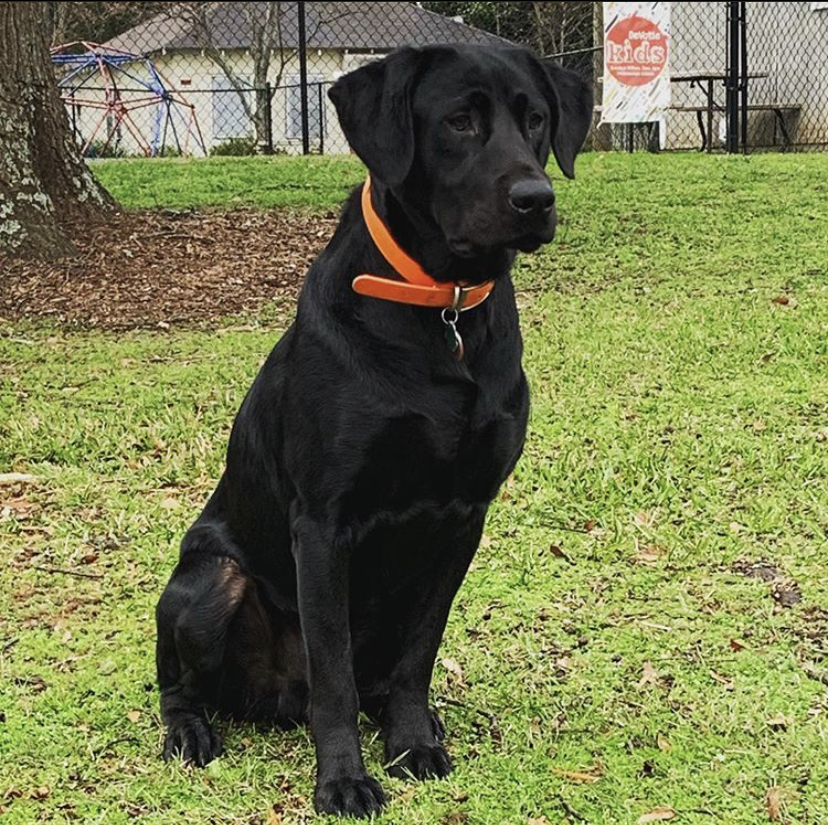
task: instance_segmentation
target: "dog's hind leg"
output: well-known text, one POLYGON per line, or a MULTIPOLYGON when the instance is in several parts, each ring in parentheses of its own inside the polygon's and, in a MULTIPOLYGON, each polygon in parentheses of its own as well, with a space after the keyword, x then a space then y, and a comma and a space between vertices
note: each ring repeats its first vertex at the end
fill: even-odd
POLYGON ((164 751, 165 760, 179 753, 185 761, 204 766, 221 752, 221 741, 207 718, 208 709, 216 707, 224 675, 223 665, 229 627, 243 599, 249 583, 240 566, 231 556, 221 554, 228 540, 219 525, 208 523, 194 526, 184 539, 181 558, 157 606, 157 671, 161 697, 161 714, 167 729, 164 751))

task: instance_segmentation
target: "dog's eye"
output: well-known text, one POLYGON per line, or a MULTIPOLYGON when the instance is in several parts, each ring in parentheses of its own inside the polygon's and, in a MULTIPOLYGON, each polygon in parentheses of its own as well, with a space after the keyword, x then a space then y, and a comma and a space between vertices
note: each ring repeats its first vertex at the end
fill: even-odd
POLYGON ((539 129, 543 125, 544 121, 543 115, 538 112, 532 112, 529 116, 528 121, 528 125, 529 129, 533 131, 539 129))
POLYGON ((473 130, 473 122, 471 116, 465 113, 450 116, 447 120, 449 127, 455 131, 460 132, 468 132, 473 130))

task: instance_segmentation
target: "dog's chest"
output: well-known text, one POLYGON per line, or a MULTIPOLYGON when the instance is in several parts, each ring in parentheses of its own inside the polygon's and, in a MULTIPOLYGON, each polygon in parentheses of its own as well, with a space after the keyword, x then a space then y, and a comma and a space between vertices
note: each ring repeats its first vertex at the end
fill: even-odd
POLYGON ((524 440, 528 407, 528 394, 522 377, 510 392, 494 397, 479 391, 452 394, 448 388, 439 401, 385 419, 374 431, 365 447, 349 498, 356 511, 376 512, 377 508, 400 511, 424 501, 439 503, 459 501, 471 504, 488 502, 494 497, 519 456, 524 440))

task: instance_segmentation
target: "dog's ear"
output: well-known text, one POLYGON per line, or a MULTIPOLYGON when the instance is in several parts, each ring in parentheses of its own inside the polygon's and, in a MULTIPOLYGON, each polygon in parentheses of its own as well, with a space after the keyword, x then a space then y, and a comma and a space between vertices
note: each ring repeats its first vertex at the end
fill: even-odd
POLYGON ((574 164, 576 155, 581 148, 591 125, 593 112, 593 93, 591 83, 576 73, 561 68, 550 61, 541 61, 544 69, 549 91, 548 98, 553 114, 557 113, 557 121, 551 138, 552 150, 562 172, 569 178, 574 178, 574 164))
POLYGON ((346 138, 355 152, 366 165, 373 176, 392 186, 402 183, 411 168, 414 156, 415 143, 412 107, 412 90, 421 54, 419 50, 409 47, 398 50, 385 58, 368 64, 343 76, 333 85, 328 94, 335 106, 346 138))

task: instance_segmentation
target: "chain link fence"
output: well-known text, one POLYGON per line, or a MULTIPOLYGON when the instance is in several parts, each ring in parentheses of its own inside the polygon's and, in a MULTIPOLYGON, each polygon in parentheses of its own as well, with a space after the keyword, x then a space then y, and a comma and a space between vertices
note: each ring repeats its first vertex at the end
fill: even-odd
MULTIPOLYGON (((599 150, 663 149, 721 151, 726 145, 730 15, 733 5, 743 6, 742 49, 739 95, 742 108, 744 146, 751 149, 811 149, 828 147, 828 2, 685 2, 672 4, 671 106, 659 124, 600 126, 603 4, 590 2, 493 3, 323 2, 156 2, 152 3, 55 3, 62 15, 85 8, 89 14, 75 28, 80 39, 58 44, 52 56, 78 141, 89 156, 347 153, 349 149, 326 91, 339 76, 404 45, 521 43, 594 80, 598 107, 589 145, 599 150), (107 7, 117 7, 117 15, 106 16, 107 7)), ((73 32, 71 21, 60 30, 64 40, 73 32)))

